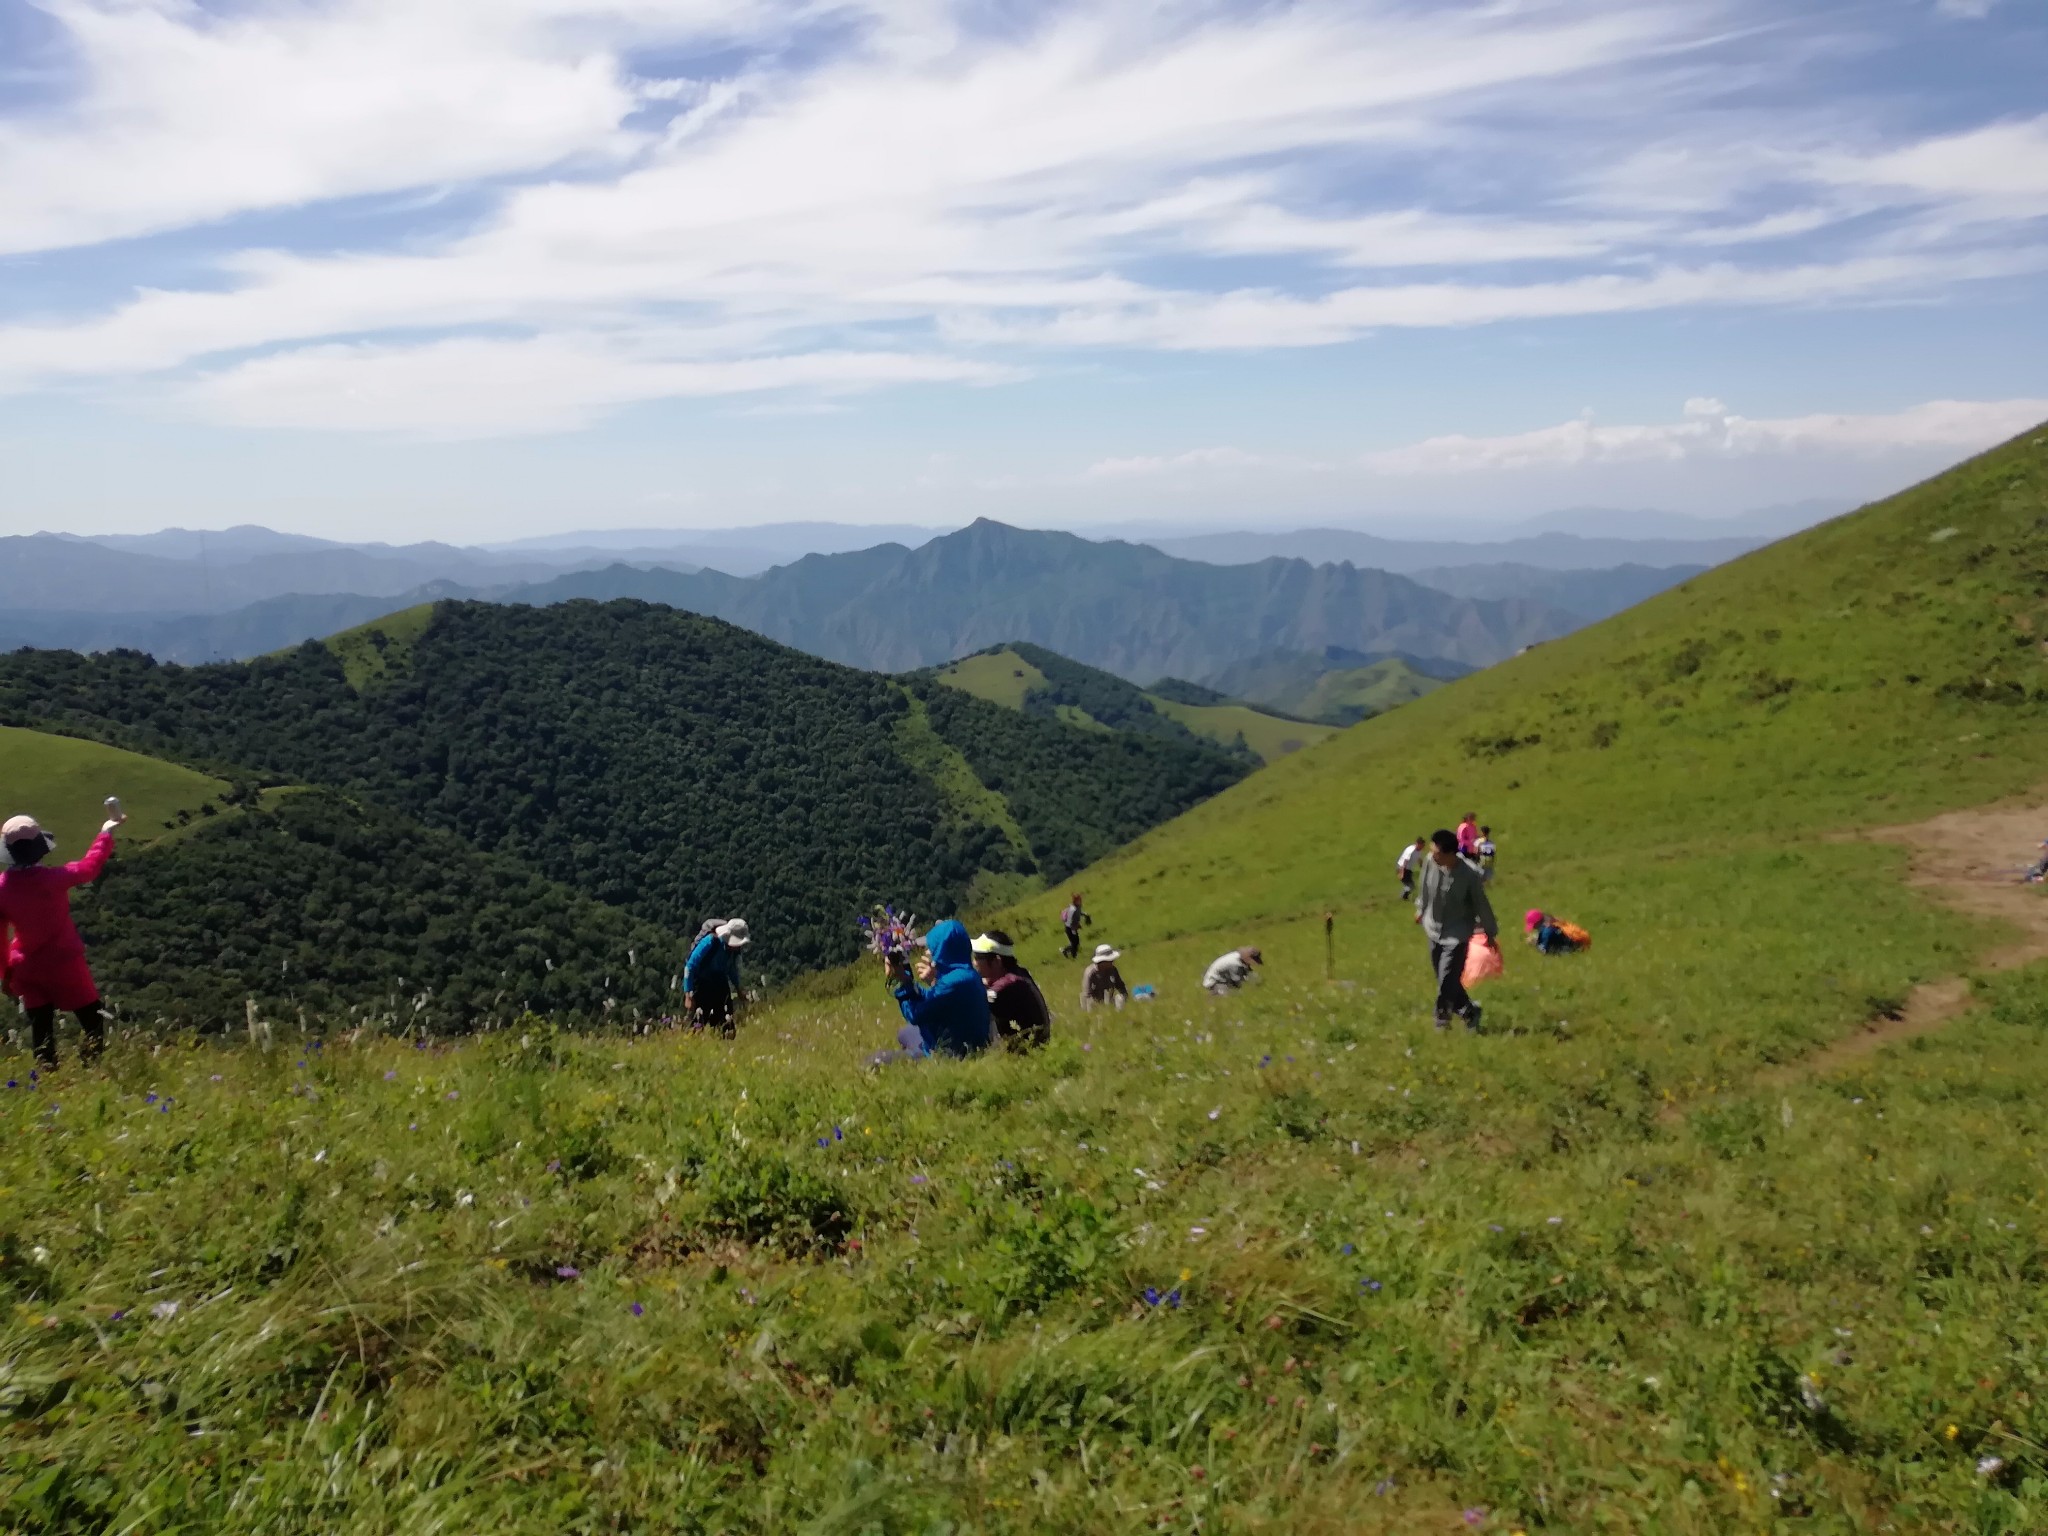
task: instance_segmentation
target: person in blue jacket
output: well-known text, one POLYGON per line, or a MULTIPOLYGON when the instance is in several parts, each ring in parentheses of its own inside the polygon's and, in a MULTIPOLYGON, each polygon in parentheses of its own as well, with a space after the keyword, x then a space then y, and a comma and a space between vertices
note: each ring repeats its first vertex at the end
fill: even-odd
POLYGON ((732 1038, 736 1031, 736 1011, 740 993, 740 954, 750 942, 748 927, 742 918, 723 921, 698 937, 687 960, 684 974, 685 1012, 694 1028, 717 1028, 725 1038, 732 1038))
POLYGON ((950 919, 935 926, 924 940, 930 961, 928 981, 921 986, 901 954, 887 956, 887 978, 907 1024, 897 1037, 904 1054, 915 1056, 937 1054, 964 1057, 988 1050, 993 1041, 993 1027, 985 984, 973 967, 970 937, 962 923, 950 919))

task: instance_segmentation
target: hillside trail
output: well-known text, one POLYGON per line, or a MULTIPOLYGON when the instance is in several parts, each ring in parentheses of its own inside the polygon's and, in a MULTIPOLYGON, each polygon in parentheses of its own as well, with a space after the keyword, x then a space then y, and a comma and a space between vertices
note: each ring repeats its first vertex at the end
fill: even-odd
MULTIPOLYGON (((1979 972, 2003 971, 2048 958, 2048 895, 2019 881, 2016 860, 2030 861, 2048 823, 2048 806, 2010 803, 1942 814, 1924 822, 1849 834, 1845 840, 1891 843, 1907 847, 1910 857, 1908 883, 1967 916, 1994 919, 2017 930, 2017 938, 1979 957, 1972 969, 1979 972)), ((1914 986, 1896 1014, 1874 1018, 1865 1029, 1758 1079, 1763 1087, 1826 1073, 1888 1045, 1932 1032, 1963 1012, 1971 1001, 1968 978, 1954 975, 1914 986)))

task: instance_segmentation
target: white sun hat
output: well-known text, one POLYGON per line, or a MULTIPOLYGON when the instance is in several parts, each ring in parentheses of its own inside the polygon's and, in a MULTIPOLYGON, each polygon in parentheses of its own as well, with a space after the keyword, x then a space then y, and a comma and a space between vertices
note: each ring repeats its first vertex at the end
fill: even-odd
POLYGON ((1120 958, 1120 952, 1105 942, 1097 946, 1094 952, 1091 963, 1103 963, 1114 962, 1120 958))
POLYGON ((715 931, 718 937, 724 940, 730 949, 744 949, 750 942, 748 926, 744 919, 734 918, 720 925, 715 931))

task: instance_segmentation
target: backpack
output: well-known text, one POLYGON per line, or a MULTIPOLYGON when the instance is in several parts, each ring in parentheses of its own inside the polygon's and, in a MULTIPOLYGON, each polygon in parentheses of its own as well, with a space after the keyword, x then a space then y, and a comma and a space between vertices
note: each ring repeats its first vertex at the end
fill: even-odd
POLYGON ((1577 924, 1559 920, 1555 925, 1579 950, 1589 949, 1592 943, 1592 937, 1588 930, 1577 924))
POLYGON ((1062 928, 1072 928, 1076 926, 1078 914, 1077 909, 1071 905, 1062 910, 1059 920, 1062 928))

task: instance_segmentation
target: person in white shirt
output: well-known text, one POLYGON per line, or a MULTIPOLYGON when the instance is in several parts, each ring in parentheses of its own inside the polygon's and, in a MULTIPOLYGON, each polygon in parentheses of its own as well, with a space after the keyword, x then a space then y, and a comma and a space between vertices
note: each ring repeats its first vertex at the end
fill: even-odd
POLYGON ((1421 862, 1428 856, 1430 844, 1424 835, 1418 834, 1412 843, 1403 849, 1397 860, 1397 869, 1400 879, 1403 900, 1412 899, 1414 881, 1421 862))
POLYGON ((1232 950, 1217 958, 1208 968, 1203 978, 1202 987, 1213 995, 1222 996, 1239 989, 1249 981, 1256 979, 1257 972, 1254 968, 1262 964, 1262 953, 1257 947, 1232 950))

